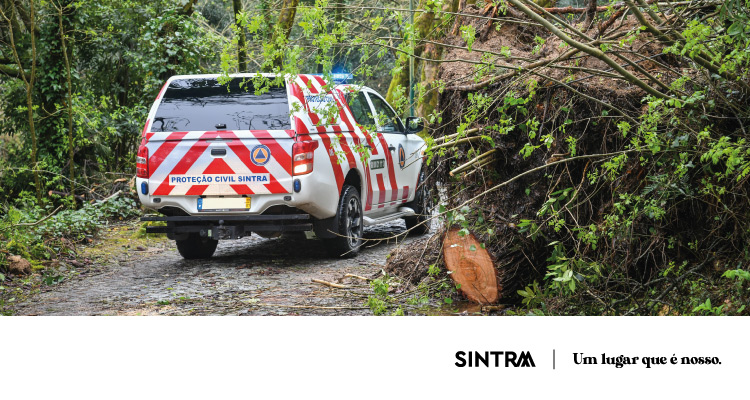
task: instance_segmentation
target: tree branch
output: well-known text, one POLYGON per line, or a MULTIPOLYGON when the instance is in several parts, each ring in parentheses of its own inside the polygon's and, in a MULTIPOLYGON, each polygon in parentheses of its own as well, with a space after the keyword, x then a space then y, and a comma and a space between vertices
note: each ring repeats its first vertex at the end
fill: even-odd
POLYGON ((518 9, 523 12, 532 19, 541 24, 551 32, 567 43, 571 46, 592 56, 599 59, 607 64, 620 74, 627 80, 642 89, 647 93, 659 98, 671 98, 670 96, 658 91, 638 78, 634 75, 623 68, 599 49, 590 46, 572 39, 572 38, 545 19, 527 7, 520 0, 507 0, 518 9))
POLYGON ((30 79, 30 73, 26 71, 22 71, 16 68, 15 68, 0 64, 0 73, 7 76, 14 78, 21 79, 26 79, 26 80, 30 79))

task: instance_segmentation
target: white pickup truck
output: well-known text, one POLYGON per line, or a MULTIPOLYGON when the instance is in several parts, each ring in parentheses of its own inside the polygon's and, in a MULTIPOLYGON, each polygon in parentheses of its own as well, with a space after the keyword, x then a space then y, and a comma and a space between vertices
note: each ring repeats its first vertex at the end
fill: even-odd
POLYGON ((176 242, 180 254, 187 259, 212 257, 219 240, 240 238, 253 232, 269 238, 286 231, 308 231, 324 241, 334 256, 354 256, 362 244, 363 227, 402 218, 416 234, 428 231, 427 217, 430 201, 422 169, 425 142, 416 134, 424 128, 420 118, 408 117, 405 126, 381 95, 366 87, 328 83, 321 76, 299 75, 280 79, 284 84, 268 85, 277 76, 266 74, 236 74, 221 85, 218 75, 174 76, 167 81, 150 110, 137 156, 137 188, 140 200, 145 207, 158 211, 162 215, 142 217, 142 221, 165 221, 167 226, 148 226, 147 233, 165 233, 176 242))

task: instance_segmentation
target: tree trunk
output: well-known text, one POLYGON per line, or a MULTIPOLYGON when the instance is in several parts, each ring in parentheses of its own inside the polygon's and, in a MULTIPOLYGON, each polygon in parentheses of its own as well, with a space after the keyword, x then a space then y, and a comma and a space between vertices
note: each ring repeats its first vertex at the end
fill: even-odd
POLYGON ((30 36, 32 48, 32 64, 30 76, 27 86, 27 101, 29 125, 30 133, 32 137, 32 157, 33 171, 37 200, 41 201, 42 190, 41 185, 38 168, 38 159, 37 154, 38 148, 37 137, 34 124, 33 111, 33 100, 32 98, 36 73, 36 61, 37 57, 35 25, 35 15, 34 0, 29 0, 30 10, 30 36))
POLYGON ((586 18, 584 24, 585 30, 588 30, 591 26, 593 24, 597 9, 597 0, 588 0, 588 3, 586 11, 586 18))
POLYGON ((66 43, 65 32, 63 21, 63 14, 66 7, 60 5, 58 9, 58 17, 61 45, 65 63, 66 72, 67 94, 68 128, 68 144, 69 156, 70 194, 71 198, 75 198, 75 191, 76 187, 75 182, 74 144, 73 124, 72 85, 71 63, 68 53, 68 47, 66 43))
POLYGON ((237 34, 238 36, 237 54, 238 62, 238 72, 247 72, 247 56, 246 39, 245 30, 244 26, 238 23, 238 15, 243 12, 242 4, 241 0, 233 0, 233 6, 234 12, 235 24, 238 30, 237 34))
MULTIPOLYGON (((426 118, 434 109, 437 104, 438 94, 433 85, 437 78, 439 61, 430 62, 422 60, 415 60, 415 87, 420 89, 416 91, 415 102, 416 114, 426 118)), ((422 58, 440 60, 442 56, 442 47, 432 44, 419 44, 419 40, 426 39, 433 41, 440 41, 450 30, 450 26, 443 27, 435 25, 437 19, 434 12, 418 13, 415 19, 415 40, 417 44, 414 49, 414 56, 422 58)), ((405 92, 408 96, 409 71, 407 67, 409 59, 408 55, 401 54, 396 64, 403 68, 393 76, 386 97, 389 102, 397 103, 396 95, 400 92, 399 87, 407 87, 405 92)), ((450 0, 443 4, 442 12, 454 12, 458 10, 459 0, 450 0)), ((425 8, 427 1, 421 0, 419 6, 420 10, 425 8)))
POLYGON ((29 11, 27 15, 17 4, 10 5, 6 2, 0 12, 10 28, 7 33, 11 51, 19 72, 18 76, 23 80, 26 91, 27 114, 29 126, 29 132, 32 142, 31 157, 32 171, 34 179, 37 200, 41 202, 41 183, 38 170, 38 154, 37 156, 38 144, 33 115, 34 111, 33 106, 33 93, 36 75, 37 61, 36 36, 36 23, 35 19, 36 13, 34 0, 29 0, 29 11), (31 66, 29 74, 25 73, 24 66, 19 54, 18 50, 17 36, 20 36, 21 30, 17 23, 17 19, 14 12, 19 14, 24 22, 28 20, 27 30, 29 31, 31 48, 31 66))
POLYGON ((283 0, 282 6, 272 39, 272 42, 275 47, 275 52, 272 59, 272 65, 274 69, 281 69, 283 61, 283 52, 289 37, 295 18, 299 0, 283 0))
POLYGON ((480 304, 493 304, 499 299, 499 293, 495 267, 489 254, 476 239, 473 234, 459 235, 459 229, 453 228, 446 233, 443 243, 443 252, 446 268, 453 273, 449 276, 460 286, 459 290, 470 300, 480 304))
MULTIPOLYGON (((398 103, 396 96, 401 95, 401 88, 405 88, 404 95, 409 96, 409 64, 410 60, 408 55, 400 53, 397 60, 396 66, 402 68, 393 76, 386 95, 386 100, 390 103, 398 103)), ((420 57, 422 52, 423 47, 418 44, 420 40, 425 38, 429 34, 434 22, 434 12, 421 12, 415 14, 414 23, 414 36, 413 41, 416 45, 411 50, 415 57, 420 57)), ((424 9, 428 0, 420 0, 417 9, 424 9)), ((418 71, 419 60, 414 60, 415 65, 413 70, 418 71)), ((411 39, 404 37, 405 41, 411 39)), ((418 84, 415 80, 414 85, 418 84)))
MULTIPOLYGON (((433 113, 437 105, 439 94, 437 88, 434 83, 437 81, 440 61, 423 61, 422 66, 420 80, 420 95, 417 104, 417 115, 426 118, 433 113)), ((424 59, 438 60, 442 59, 443 46, 428 44, 425 48, 423 55, 424 59)), ((459 0, 446 1, 443 5, 443 12, 458 12, 459 0)), ((443 38, 448 32, 450 27, 446 26, 434 29, 435 36, 433 40, 438 40, 443 38)))

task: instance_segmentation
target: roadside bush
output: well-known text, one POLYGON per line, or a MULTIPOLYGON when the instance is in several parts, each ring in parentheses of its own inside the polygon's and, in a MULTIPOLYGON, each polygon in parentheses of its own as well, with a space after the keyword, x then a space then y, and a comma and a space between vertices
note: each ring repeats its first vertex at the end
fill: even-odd
POLYGON ((121 220, 134 217, 139 214, 139 209, 135 201, 128 197, 117 197, 104 201, 86 205, 78 210, 65 209, 47 218, 54 210, 50 206, 43 208, 36 205, 30 196, 22 196, 17 202, 17 206, 5 206, 0 217, 0 271, 7 271, 9 255, 18 255, 30 261, 34 269, 44 268, 44 262, 56 258, 75 255, 75 244, 85 241, 87 237, 95 235, 112 221, 121 220))

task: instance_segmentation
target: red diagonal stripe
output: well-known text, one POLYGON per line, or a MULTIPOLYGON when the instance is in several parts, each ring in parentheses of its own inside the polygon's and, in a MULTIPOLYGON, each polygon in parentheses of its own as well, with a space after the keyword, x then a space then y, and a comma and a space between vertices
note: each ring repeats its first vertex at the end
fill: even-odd
POLYGON ((396 183, 396 179, 393 160, 392 155, 389 149, 388 150, 388 145, 382 133, 378 133, 378 139, 379 139, 387 161, 388 167, 390 185, 392 190, 391 201, 395 201, 397 198, 397 194, 396 192, 398 187, 396 183))
POLYGON ((203 195, 203 193, 207 190, 208 186, 209 185, 194 185, 190 187, 186 193, 186 195, 199 195, 197 196, 203 195))
POLYGON ((295 125, 297 134, 306 134, 310 133, 306 125, 302 120, 301 118, 297 117, 295 117, 295 125))
POLYGON ((333 126, 334 133, 335 131, 337 136, 339 140, 339 144, 346 156, 350 169, 356 168, 356 162, 354 153, 349 146, 346 137, 341 133, 341 129, 337 126, 333 126))
POLYGON ((346 126, 349 131, 354 131, 354 127, 347 115, 344 109, 348 110, 351 115, 351 111, 349 108, 348 104, 343 100, 343 96, 339 92, 339 96, 333 96, 336 102, 340 113, 340 119, 344 122, 346 126), (340 95, 342 99, 339 98, 340 95))
POLYGON ((373 197, 373 191, 371 178, 371 174, 369 166, 365 162, 365 177, 368 191, 367 193, 366 200, 365 211, 369 211, 372 207, 373 197))
POLYGON ((255 193, 250 188, 250 187, 246 185, 230 185, 235 191, 238 194, 250 195, 255 193))
POLYGON ((320 134, 321 141, 323 144, 330 161, 333 171, 339 193, 342 189, 344 178, 341 166, 338 162, 338 158, 335 152, 331 152, 331 144, 328 135, 324 134, 320 134), (333 153, 333 155, 330 154, 333 153))
POLYGON ((268 173, 270 181, 269 183, 263 185, 272 193, 286 193, 288 192, 278 181, 265 167, 256 165, 250 161, 250 151, 238 138, 228 143, 230 148, 250 171, 254 173, 268 173))
POLYGON ((292 160, 291 156, 272 136, 268 131, 262 130, 264 131, 252 131, 252 133, 256 138, 261 139, 260 143, 268 146, 271 151, 270 157, 273 157, 284 169, 290 176, 292 173, 292 160))
POLYGON ((189 169, 200 157, 207 148, 208 147, 208 143, 204 141, 197 141, 182 158, 167 176, 165 179, 154 192, 154 195, 168 195, 174 188, 174 186, 169 185, 169 176, 173 174, 178 175, 184 175, 189 169))
POLYGON ((290 82, 290 88, 291 94, 301 102, 303 106, 305 106, 308 111, 309 109, 306 103, 302 89, 299 86, 296 82, 290 82))
POLYGON ((206 168, 202 174, 234 174, 234 172, 231 168, 223 159, 219 158, 215 158, 206 168))
POLYGON ((319 85, 320 85, 322 90, 325 90, 326 83, 321 76, 313 75, 313 79, 315 79, 319 85))
POLYGON ((376 177, 379 189, 379 201, 378 199, 379 208, 383 207, 383 203, 385 202, 385 186, 382 174, 377 174, 376 177))
POLYGON ((310 83, 309 78, 305 75, 300 74, 302 75, 298 75, 310 92, 312 94, 318 94, 318 90, 315 87, 315 86, 310 83))
POLYGON ((188 133, 186 132, 174 132, 168 136, 165 140, 149 158, 149 178, 158 169, 161 164, 169 155, 175 147, 179 144, 181 139, 188 133))

